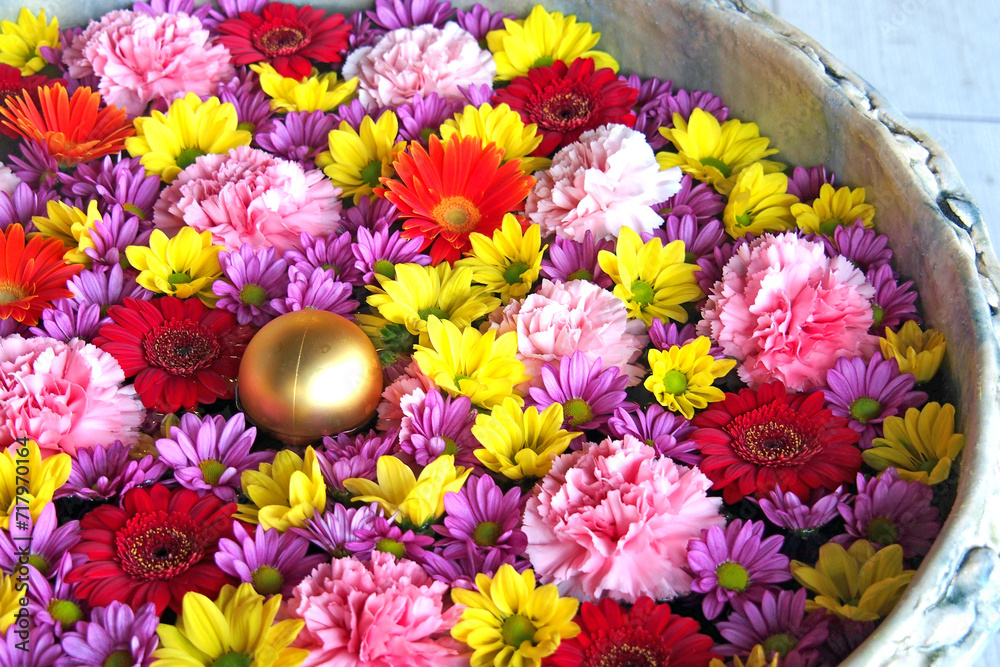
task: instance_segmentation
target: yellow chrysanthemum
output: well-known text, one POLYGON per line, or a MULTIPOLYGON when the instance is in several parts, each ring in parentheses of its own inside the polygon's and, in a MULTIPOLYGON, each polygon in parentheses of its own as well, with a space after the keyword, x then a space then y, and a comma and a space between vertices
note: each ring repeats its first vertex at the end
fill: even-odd
POLYGON ((895 359, 899 366, 899 373, 912 373, 917 383, 927 382, 936 374, 942 362, 946 349, 946 342, 944 334, 934 329, 921 330, 920 326, 911 320, 904 323, 898 333, 886 328, 884 338, 879 339, 882 354, 885 359, 895 359))
POLYGON ((519 159, 523 171, 528 174, 548 168, 551 164, 551 159, 544 157, 534 157, 530 154, 539 146, 543 138, 537 131, 537 125, 533 124, 525 125, 520 115, 506 104, 500 104, 494 108, 488 103, 477 108, 470 105, 466 106, 461 113, 456 113, 453 119, 446 120, 440 129, 442 139, 447 140, 454 135, 461 137, 472 136, 479 137, 484 144, 495 143, 503 152, 504 162, 514 159, 519 159))
POLYGON ((511 397, 493 408, 490 414, 478 414, 472 432, 481 446, 473 452, 486 468, 512 479, 521 479, 527 477, 543 477, 549 470, 555 457, 561 454, 568 448, 571 441, 582 433, 571 433, 561 428, 564 421, 563 406, 559 403, 553 403, 540 413, 535 406, 524 409, 511 397))
POLYGON ((815 599, 806 602, 807 612, 822 608, 842 618, 858 621, 875 621, 887 615, 899 599, 916 571, 903 569, 903 551, 900 545, 892 545, 876 551, 869 540, 857 540, 847 549, 836 543, 828 543, 820 548, 818 561, 814 568, 794 560, 790 563, 791 572, 796 581, 816 595, 815 599))
POLYGON ((50 201, 46 204, 47 216, 32 216, 32 222, 43 235, 59 239, 67 248, 64 257, 65 261, 72 264, 80 264, 90 268, 92 260, 83 250, 87 247, 93 247, 93 241, 89 235, 95 223, 102 220, 96 201, 91 199, 86 212, 59 201, 50 201))
POLYGON ((48 63, 40 54, 40 47, 61 48, 60 32, 57 18, 53 17, 51 22, 47 21, 45 10, 40 9, 37 18, 26 8, 22 6, 16 23, 9 21, 0 21, 0 62, 20 69, 23 75, 35 74, 45 68, 48 63))
POLYGON ((21 520, 27 522, 28 514, 33 521, 37 520, 42 510, 52 499, 55 491, 68 481, 71 470, 71 457, 64 453, 56 454, 43 459, 37 443, 33 441, 23 441, 12 444, 0 456, 0 528, 9 531, 12 519, 20 527, 21 520), (19 466, 22 472, 16 472, 19 466))
POLYGON ((212 244, 212 235, 210 231, 198 232, 190 227, 182 227, 175 237, 169 239, 160 229, 153 230, 148 246, 127 246, 126 256, 130 264, 140 272, 135 281, 152 292, 170 295, 183 299, 195 296, 207 305, 212 306, 218 298, 212 291, 213 284, 223 274, 218 257, 223 247, 212 244))
POLYGON ((688 122, 678 113, 673 116, 674 128, 660 128, 660 133, 671 142, 677 152, 661 152, 656 156, 662 170, 677 166, 697 180, 709 183, 722 194, 729 195, 741 171, 752 164, 759 162, 766 174, 780 171, 785 167, 781 163, 763 159, 778 152, 778 148, 768 148, 770 139, 759 136, 759 127, 754 123, 744 123, 734 118, 721 124, 713 115, 695 107, 688 122))
POLYGON ((787 194, 788 177, 780 172, 765 174, 761 163, 754 163, 739 173, 723 214, 723 219, 728 235, 734 238, 742 237, 749 233, 759 235, 764 232, 781 232, 794 228, 794 219, 790 208, 799 201, 795 195, 787 194))
POLYGON ((254 63, 249 67, 259 75, 261 89, 271 98, 270 105, 272 110, 284 112, 293 112, 330 111, 348 101, 355 92, 359 82, 357 78, 339 81, 336 72, 331 72, 321 75, 314 68, 312 76, 301 79, 281 76, 269 63, 254 63))
POLYGON ((605 52, 592 50, 602 34, 593 32, 590 23, 578 23, 574 15, 565 16, 559 12, 549 12, 540 5, 535 5, 527 19, 504 19, 504 29, 490 31, 486 36, 487 46, 493 54, 497 69, 497 79, 503 81, 526 75, 529 70, 535 67, 552 65, 557 59, 569 64, 579 58, 593 58, 596 69, 607 68, 618 71, 618 62, 605 52))
POLYGON ((909 481, 919 481, 930 486, 948 479, 952 463, 964 447, 965 435, 955 433, 955 409, 953 405, 930 402, 922 408, 908 408, 904 417, 892 416, 884 420, 882 437, 873 439, 871 448, 862 452, 865 463, 877 470, 882 471, 889 467, 895 467, 900 478, 909 481))
POLYGON ((183 597, 181 614, 173 625, 162 623, 156 628, 161 644, 153 653, 156 667, 248 666, 261 667, 298 667, 309 655, 309 650, 289 647, 306 623, 300 619, 288 619, 274 622, 282 603, 281 595, 274 595, 267 599, 255 592, 251 584, 244 583, 237 587, 225 585, 214 602, 205 595, 189 592, 183 597))
POLYGON ((520 406, 524 400, 514 386, 528 380, 523 363, 515 356, 518 348, 517 332, 509 332, 497 337, 495 329, 482 333, 470 326, 460 330, 452 322, 429 316, 427 332, 431 343, 427 346, 416 346, 413 356, 422 372, 453 396, 468 396, 476 407, 488 410, 510 397, 520 406))
POLYGON ((580 603, 572 597, 560 597, 555 583, 537 587, 533 570, 529 569, 520 574, 509 563, 499 566, 493 578, 483 574, 476 575, 476 591, 452 588, 452 600, 465 606, 459 621, 451 630, 452 637, 472 647, 471 667, 540 667, 543 658, 555 653, 563 639, 569 639, 578 635, 581 629, 573 621, 580 603))
POLYGON ((388 515, 395 515, 398 522, 407 521, 414 526, 422 526, 444 514, 444 494, 460 491, 472 470, 454 464, 455 457, 444 453, 421 470, 419 477, 415 477, 413 471, 404 463, 393 456, 380 456, 377 462, 376 482, 363 478, 350 478, 343 481, 344 488, 352 494, 352 501, 368 503, 378 502, 388 515))
POLYGON ((471 250, 467 252, 467 257, 456 262, 456 266, 472 268, 474 281, 485 286, 490 292, 499 294, 503 304, 507 304, 511 299, 525 296, 538 276, 544 251, 549 245, 542 246, 539 226, 533 223, 524 232, 515 216, 506 213, 501 228, 493 232, 492 238, 480 233, 470 233, 471 250))
POLYGON ((673 346, 665 351, 649 349, 648 360, 651 371, 643 386, 653 394, 659 403, 674 412, 679 412, 687 419, 691 419, 695 411, 705 409, 709 403, 725 400, 724 391, 712 385, 716 379, 723 377, 738 363, 731 359, 716 360, 709 352, 712 343, 708 337, 701 336, 683 346, 673 346))
MULTIPOLYGON (((4 634, 7 630, 14 622, 21 607, 20 600, 26 593, 26 587, 19 592, 16 588, 17 583, 15 576, 8 576, 0 572, 0 635, 4 634)), ((27 607, 25 607, 25 614, 27 614, 27 607)), ((25 581, 24 586, 28 584, 25 581)))
POLYGON ((470 326, 471 322, 491 312, 500 305, 500 300, 490 294, 486 288, 472 285, 474 273, 471 268, 461 267, 451 268, 446 261, 434 266, 423 266, 416 264, 398 264, 395 268, 396 276, 394 280, 378 275, 379 286, 369 286, 369 290, 374 293, 367 298, 367 303, 389 322, 404 325, 411 334, 419 336, 419 344, 430 345, 427 329, 427 320, 432 315, 449 320, 460 329, 470 326))
POLYGON ((396 174, 392 164, 397 154, 405 149, 406 142, 396 142, 398 131, 398 119, 392 111, 384 111, 376 122, 367 116, 361 121, 360 132, 355 130, 344 120, 338 128, 329 132, 329 149, 317 156, 316 163, 335 185, 343 189, 342 197, 352 196, 356 205, 364 195, 374 199, 373 188, 380 186, 380 177, 390 178, 396 174))
POLYGON ((687 322, 688 314, 682 305, 702 299, 704 295, 695 278, 696 265, 685 263, 685 246, 683 241, 677 239, 664 247, 661 240, 655 237, 644 243, 638 233, 625 226, 620 232, 614 253, 603 250, 599 252, 598 261, 601 268, 615 283, 614 294, 626 304, 629 319, 642 319, 648 327, 654 319, 687 322))
POLYGON ((875 211, 873 206, 865 203, 865 188, 858 188, 853 190, 848 187, 842 187, 835 190, 832 185, 825 183, 821 186, 819 197, 810 205, 803 203, 796 203, 790 208, 797 226, 806 233, 822 234, 831 237, 838 226, 851 226, 858 219, 862 220, 866 228, 872 228, 875 211))
POLYGON ((149 117, 135 118, 136 135, 126 139, 126 148, 132 156, 139 157, 147 173, 160 175, 164 182, 171 183, 183 169, 192 164, 199 156, 207 154, 223 154, 238 146, 250 144, 252 136, 249 131, 238 129, 238 120, 235 106, 230 103, 223 103, 215 96, 203 102, 195 93, 189 93, 184 97, 171 102, 166 114, 154 110, 149 117))
MULTIPOLYGON (((764 647, 758 643, 752 649, 745 661, 738 656, 733 656, 732 667, 779 667, 779 661, 780 653, 777 651, 772 651, 770 660, 767 659, 764 647)), ((720 659, 714 658, 709 662, 709 667, 727 667, 727 664, 720 659)))
POLYGON ((292 527, 300 527, 318 511, 322 512, 326 505, 326 485, 314 450, 311 446, 306 449, 304 459, 289 449, 277 452, 273 463, 261 463, 258 471, 248 470, 243 472, 241 479, 242 490, 254 505, 239 505, 239 512, 234 518, 252 524, 260 523, 265 529, 275 528, 282 532, 292 527))

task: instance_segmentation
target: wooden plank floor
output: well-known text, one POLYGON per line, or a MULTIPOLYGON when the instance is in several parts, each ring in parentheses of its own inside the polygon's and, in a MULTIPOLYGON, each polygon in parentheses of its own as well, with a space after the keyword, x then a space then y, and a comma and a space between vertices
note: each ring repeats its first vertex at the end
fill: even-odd
MULTIPOLYGON (((919 126, 924 129, 947 151, 981 210, 995 248, 1000 247, 1000 70, 995 65, 1000 59, 1000 42, 995 31, 1000 18, 1000 4, 991 0, 860 0, 759 0, 774 13, 811 36, 872 85, 919 126)), ((978 661, 966 667, 1000 667, 1000 634, 990 641, 978 661)))

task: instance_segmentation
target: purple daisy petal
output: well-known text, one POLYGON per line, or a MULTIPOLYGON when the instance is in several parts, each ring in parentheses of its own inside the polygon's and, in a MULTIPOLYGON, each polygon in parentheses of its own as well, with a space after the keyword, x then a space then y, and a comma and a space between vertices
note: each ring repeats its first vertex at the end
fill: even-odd
POLYGON ((599 252, 603 250, 614 252, 614 240, 595 240, 591 231, 587 230, 582 242, 558 237, 550 244, 548 252, 543 258, 540 267, 541 276, 553 281, 570 281, 580 279, 587 280, 605 289, 610 288, 613 281, 600 267, 598 260, 599 252))
POLYGON ((363 274, 355 265, 356 259, 352 249, 351 233, 342 232, 334 236, 316 238, 304 232, 300 234, 301 250, 294 248, 285 252, 282 259, 289 264, 288 276, 291 281, 306 279, 318 268, 332 271, 333 278, 338 281, 349 283, 353 286, 364 285, 363 274))
POLYGON ((607 421, 617 409, 631 412, 638 407, 626 398, 626 386, 629 378, 622 374, 618 368, 613 366, 603 370, 600 356, 591 361, 586 353, 577 351, 571 357, 562 359, 557 367, 547 362, 543 365, 540 374, 542 386, 529 388, 530 401, 541 411, 554 403, 562 404, 564 413, 563 428, 572 431, 598 430, 608 433, 607 421))
POLYGON ((218 0, 217 3, 208 3, 209 11, 203 20, 205 27, 211 30, 215 31, 220 24, 227 19, 232 18, 238 18, 242 12, 248 12, 259 15, 270 0, 218 0), (214 5, 218 6, 217 10, 214 5))
POLYGON ((666 217, 664 225, 656 230, 651 234, 643 234, 644 242, 655 237, 660 239, 665 244, 678 240, 684 241, 685 247, 685 262, 694 263, 703 256, 710 255, 713 251, 726 237, 725 229, 722 223, 716 219, 711 219, 701 225, 692 213, 685 213, 679 217, 672 213, 666 217))
POLYGON ((366 528, 382 513, 377 502, 369 506, 347 508, 339 504, 333 504, 331 508, 321 514, 317 513, 301 527, 293 527, 288 531, 307 539, 327 552, 329 556, 340 558, 351 555, 346 545, 357 540, 356 532, 366 528))
POLYGON ((360 225, 357 230, 357 240, 351 247, 355 260, 355 268, 363 273, 364 285, 376 284, 376 274, 383 275, 391 279, 395 279, 395 265, 402 263, 413 263, 425 266, 430 263, 430 257, 420 252, 422 240, 418 238, 405 239, 399 230, 391 230, 387 227, 380 227, 372 231, 360 225))
POLYGON ((96 665, 112 664, 109 659, 116 654, 128 661, 118 663, 146 667, 153 663, 152 654, 159 644, 156 632, 159 620, 153 603, 145 603, 136 612, 121 602, 115 601, 106 607, 97 607, 92 610, 89 621, 80 621, 73 631, 65 633, 60 642, 67 655, 66 667, 92 667, 96 665))
POLYGON ((427 547, 434 543, 434 537, 416 533, 411 530, 403 531, 396 523, 394 517, 388 518, 377 515, 369 525, 354 531, 355 539, 344 546, 357 558, 370 559, 374 551, 392 554, 396 559, 405 558, 422 564, 427 547))
POLYGON ((243 582, 252 584, 255 591, 265 597, 278 594, 288 598, 294 589, 317 565, 328 560, 325 555, 306 555, 311 542, 306 537, 290 531, 280 532, 276 529, 265 529, 259 523, 251 534, 239 521, 233 523, 233 539, 224 538, 219 540, 215 561, 219 568, 243 582))
POLYGON ((627 77, 620 75, 618 79, 639 92, 633 108, 636 115, 635 130, 644 134, 653 150, 658 150, 667 144, 667 140, 659 133, 659 128, 665 126, 672 122, 672 113, 667 101, 672 97, 673 91, 672 81, 663 81, 654 77, 647 79, 642 79, 636 75, 631 75, 627 77))
POLYGON ((914 281, 897 282, 891 267, 887 265, 881 265, 868 271, 866 275, 867 280, 875 289, 875 295, 872 304, 874 315, 872 331, 880 335, 886 328, 895 329, 905 322, 912 320, 919 324, 921 320, 917 313, 916 302, 919 294, 913 289, 914 281))
POLYGON ((270 97, 261 89, 258 75, 250 69, 241 67, 237 69, 237 76, 225 83, 219 83, 217 95, 221 102, 233 104, 237 112, 238 128, 249 131, 254 135, 271 131, 274 126, 273 120, 274 114, 270 104, 270 97))
POLYGON ((873 269, 889 264, 893 255, 892 251, 889 247, 889 240, 887 236, 878 233, 873 229, 865 228, 862 221, 857 221, 852 225, 838 225, 834 231, 832 241, 824 236, 818 237, 827 246, 827 254, 832 257, 838 254, 845 256, 861 270, 866 273, 873 269))
POLYGON ((66 583, 66 576, 73 568, 81 563, 80 559, 69 553, 65 553, 52 567, 51 580, 34 567, 30 569, 25 593, 28 599, 27 608, 31 621, 43 626, 52 626, 56 636, 61 637, 64 633, 74 629, 80 618, 85 617, 89 607, 74 595, 75 584, 66 583))
POLYGON ((360 200, 358 204, 342 211, 341 229, 355 234, 363 227, 373 232, 391 225, 398 217, 398 210, 394 204, 384 199, 377 199, 373 202, 366 197, 360 200))
POLYGON ((98 306, 102 314, 101 323, 106 323, 111 320, 104 315, 111 306, 123 304, 125 298, 151 300, 153 296, 152 292, 138 285, 132 277, 126 275, 120 264, 115 264, 102 271, 84 270, 68 281, 67 287, 74 295, 74 299, 83 304, 98 306))
POLYGON ((52 307, 43 310, 40 317, 39 326, 30 327, 31 333, 37 336, 47 336, 63 341, 67 341, 73 338, 79 338, 89 341, 96 336, 101 325, 101 308, 95 304, 84 304, 72 299, 58 299, 52 303, 52 307))
POLYGON ((455 10, 450 3, 445 0, 376 0, 374 11, 367 11, 367 16, 376 24, 390 31, 402 28, 411 28, 425 24, 430 24, 439 28, 455 15, 455 10))
POLYGON ((436 552, 427 552, 424 556, 423 568, 436 580, 441 581, 452 587, 475 590, 475 578, 479 573, 492 577, 502 565, 510 565, 520 573, 532 566, 527 558, 519 558, 510 553, 497 550, 492 550, 484 554, 483 550, 468 546, 464 553, 447 558, 436 552))
POLYGON ((764 646, 768 660, 777 652, 783 667, 810 667, 818 664, 819 649, 828 636, 828 621, 823 610, 817 610, 807 615, 805 610, 807 589, 801 588, 796 591, 765 591, 758 603, 747 600, 734 601, 735 611, 724 621, 717 624, 720 634, 730 643, 717 646, 718 651, 726 656, 747 655, 757 643, 764 646))
POLYGON ((504 28, 504 19, 514 20, 518 17, 514 14, 506 14, 502 12, 492 12, 487 8, 477 3, 467 11, 458 10, 456 20, 458 24, 480 42, 484 41, 488 32, 504 28))
POLYGON ((56 193, 60 183, 58 162, 49 152, 45 145, 33 141, 25 140, 22 144, 22 158, 12 154, 8 156, 10 168, 19 179, 36 191, 56 193))
POLYGON ((440 126, 446 120, 463 109, 464 105, 461 101, 450 101, 435 93, 431 93, 425 97, 417 95, 412 100, 397 107, 395 111, 399 120, 400 129, 399 133, 400 137, 408 141, 414 141, 426 145, 430 136, 437 133, 440 126))
POLYGON ((453 398, 433 389, 426 395, 419 387, 403 397, 399 403, 404 416, 401 421, 399 436, 400 450, 411 458, 419 466, 426 466, 443 454, 455 455, 455 464, 468 468, 480 468, 481 464, 473 452, 481 446, 471 432, 477 413, 468 397, 461 396, 453 398))
POLYGON ((150 455, 138 460, 131 460, 131 447, 117 440, 106 447, 99 447, 78 450, 75 457, 68 480, 56 493, 56 497, 69 496, 76 496, 93 500, 110 498, 125 493, 133 487, 158 482, 169 470, 169 466, 150 455))
POLYGON ((154 16, 162 14, 170 14, 185 13, 196 17, 200 20, 204 20, 208 15, 212 5, 205 5, 195 8, 195 4, 194 0, 150 0, 149 2, 141 1, 133 3, 133 11, 140 13, 145 13, 154 16))
MULTIPOLYGON (((56 566, 70 549, 80 541, 79 521, 73 520, 59 526, 55 505, 50 503, 43 508, 37 520, 27 519, 27 529, 21 529, 12 522, 10 531, 0 531, 0 571, 13 572, 17 566, 22 555, 21 548, 28 544, 27 564, 44 576, 52 578, 56 576, 58 570, 56 566)), ((81 554, 75 557, 77 565, 87 558, 81 554)))
POLYGON ((725 208, 725 203, 720 194, 707 184, 695 181, 690 175, 685 174, 681 180, 681 189, 666 201, 654 207, 665 217, 673 216, 680 217, 693 214, 699 225, 704 225, 721 215, 725 208))
POLYGON ((280 298, 286 293, 289 280, 285 258, 278 258, 275 247, 265 247, 256 252, 250 244, 242 244, 238 252, 221 251, 219 259, 226 280, 217 280, 213 285, 213 292, 220 297, 216 303, 216 307, 236 314, 238 323, 242 325, 251 324, 260 328, 278 314, 271 304, 272 300, 280 298))
POLYGON ((312 169, 316 166, 314 161, 317 156, 328 149, 328 135, 337 125, 337 120, 331 115, 318 110, 309 112, 291 112, 272 122, 271 127, 266 131, 258 131, 254 139, 260 147, 281 158, 301 163, 304 169, 312 169))
POLYGON ((827 184, 833 186, 836 178, 832 172, 828 173, 823 165, 810 168, 796 167, 789 178, 787 190, 788 194, 794 195, 804 204, 811 205, 819 196, 822 185, 827 184))
POLYGON ((69 658, 65 656, 65 650, 58 642, 54 627, 46 624, 37 624, 27 630, 19 629, 10 629, 0 641, 0 667, 64 667, 75 663, 68 662, 69 658), (30 641, 26 641, 27 649, 25 651, 25 637, 30 631, 30 641))
POLYGON ((125 250, 130 245, 147 245, 152 228, 143 224, 136 216, 127 214, 122 206, 114 205, 100 220, 96 221, 89 234, 94 246, 84 247, 84 253, 91 258, 93 271, 105 271, 116 265, 121 266, 125 258, 125 250))
POLYGON ((777 484, 766 498, 762 498, 757 501, 766 518, 776 526, 803 535, 809 535, 839 516, 838 505, 848 496, 842 486, 831 492, 825 489, 814 489, 806 503, 794 492, 783 492, 777 484))
POLYGON ((287 296, 283 298, 275 298, 270 301, 270 307, 280 314, 311 308, 336 313, 352 321, 360 302, 350 298, 353 292, 351 283, 336 281, 334 269, 315 268, 308 276, 300 274, 287 286, 287 296))
POLYGON ((374 23, 367 15, 366 11, 356 11, 351 14, 348 21, 352 28, 348 36, 348 44, 351 51, 368 46, 373 46, 387 31, 374 23))
POLYGON ((22 182, 16 186, 12 196, 6 192, 0 192, 0 230, 4 230, 11 224, 20 224, 25 228, 25 232, 29 233, 37 231, 32 222, 32 216, 47 216, 47 202, 57 198, 56 193, 46 190, 39 192, 27 184, 22 182))
POLYGON ((445 493, 444 500, 446 515, 442 525, 431 526, 443 538, 438 545, 444 558, 459 558, 470 549, 481 551, 484 557, 490 552, 498 551, 515 556, 523 556, 527 543, 527 535, 519 528, 524 499, 520 490, 516 486, 505 493, 490 476, 484 475, 480 477, 470 476, 460 491, 445 493))
POLYGON ((122 207, 127 214, 136 216, 143 222, 152 220, 154 206, 159 196, 161 181, 157 174, 148 175, 138 158, 126 158, 115 162, 108 155, 103 160, 80 164, 71 173, 60 173, 64 193, 76 197, 76 207, 85 210, 88 200, 97 200, 99 212, 106 213, 116 204, 122 207))
POLYGON ((324 436, 323 449, 317 450, 317 458, 326 483, 336 492, 343 494, 346 500, 349 496, 342 483, 345 479, 356 477, 374 480, 376 475, 376 465, 379 457, 395 453, 398 446, 399 429, 390 429, 384 432, 372 431, 356 435, 341 434, 335 439, 324 436))
POLYGON ((626 434, 634 436, 656 450, 658 455, 667 456, 679 462, 691 465, 698 465, 702 459, 697 443, 689 438, 695 430, 686 419, 675 413, 666 410, 655 402, 644 411, 638 410, 633 412, 619 407, 608 421, 609 432, 616 438, 622 438, 626 434))

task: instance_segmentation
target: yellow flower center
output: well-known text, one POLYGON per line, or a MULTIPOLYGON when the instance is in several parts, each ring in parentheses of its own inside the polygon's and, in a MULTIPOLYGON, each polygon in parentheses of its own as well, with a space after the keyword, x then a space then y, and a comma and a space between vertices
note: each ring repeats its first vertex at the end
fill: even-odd
POLYGON ((524 641, 532 642, 536 631, 535 625, 527 617, 518 614, 507 617, 504 621, 501 627, 501 636, 504 644, 512 647, 519 648, 524 641))
POLYGON ((54 620, 61 624, 64 630, 77 621, 83 617, 82 611, 78 605, 71 601, 65 600, 54 599, 47 605, 47 610, 54 620))
POLYGON ((464 197, 446 197, 432 210, 432 217, 436 222, 447 230, 456 233, 463 234, 473 231, 481 220, 481 213, 473 203, 464 197))
POLYGON ((747 570, 742 566, 736 563, 730 561, 726 561, 718 566, 716 572, 719 587, 734 591, 744 591, 749 583, 749 578, 747 570))
POLYGON ((9 282, 0 283, 0 304, 14 303, 22 300, 28 297, 29 293, 19 285, 9 282))
POLYGON ((246 284, 240 291, 239 296, 242 303, 250 305, 260 305, 264 300, 266 296, 265 290, 258 285, 252 284, 246 284))
POLYGON ((379 552, 391 554, 397 558, 404 558, 405 554, 405 544, 394 539, 390 538, 382 538, 377 541, 374 547, 374 550, 379 552))

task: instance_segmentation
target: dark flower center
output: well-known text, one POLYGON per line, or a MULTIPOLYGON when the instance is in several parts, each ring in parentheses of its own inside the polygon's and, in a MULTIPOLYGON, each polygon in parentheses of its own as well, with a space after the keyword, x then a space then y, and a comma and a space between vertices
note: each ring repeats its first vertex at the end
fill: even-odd
POLYGON ((525 641, 532 642, 536 631, 535 625, 526 617, 519 614, 515 614, 506 618, 503 623, 501 629, 501 637, 504 644, 517 648, 525 641))
POLYGON ((178 512, 160 511, 138 514, 130 519, 116 534, 117 554, 123 570, 132 577, 145 580, 170 580, 180 575, 203 558, 205 546, 200 529, 189 515, 178 512))
POLYGON ((268 565, 260 565, 251 575, 252 585, 257 593, 266 597, 279 593, 284 585, 284 578, 280 571, 275 568, 268 565))
POLYGON ((742 565, 730 561, 726 561, 717 567, 716 572, 718 583, 720 587, 730 590, 740 592, 745 590, 749 582, 749 576, 747 571, 742 565))
POLYGON ((881 415, 882 407, 879 401, 869 397, 861 397, 850 403, 850 416, 864 425, 881 415))
POLYGON ((161 368, 174 375, 188 376, 211 365, 221 352, 221 346, 213 332, 200 324, 188 321, 172 321, 161 325, 146 334, 143 345, 147 361, 150 365, 161 368))
POLYGON ((106 658, 102 664, 102 667, 131 667, 136 663, 129 650, 121 650, 115 651, 106 658))
POLYGON ((592 659, 584 664, 588 667, 668 667, 670 658, 660 658, 655 651, 647 647, 630 645, 617 645, 608 647, 596 661, 592 659))
POLYGON ((569 132, 585 125, 591 118, 593 111, 591 100, 583 91, 573 88, 551 92, 549 95, 542 94, 533 107, 529 109, 529 118, 543 129, 561 132, 569 132))
POLYGON ((475 528, 472 535, 473 540, 478 546, 485 547, 495 546, 501 534, 501 527, 498 523, 491 521, 479 522, 475 528))
POLYGON ((481 219, 481 212, 468 198, 457 196, 443 198, 432 212, 432 218, 448 231, 461 234, 469 233, 475 229, 481 219))
POLYGON ((309 31, 307 27, 296 21, 290 21, 282 19, 273 19, 263 23, 253 30, 251 34, 251 39, 254 46, 268 57, 290 55, 305 47, 309 42, 309 31))
POLYGON ((884 547, 889 546, 897 543, 899 535, 898 529, 895 523, 887 517, 876 517, 868 523, 867 527, 868 539, 884 547))
POLYGON ((788 653, 794 649, 798 642, 795 638, 785 634, 779 634, 768 637, 763 643, 763 647, 767 656, 774 652, 778 653, 782 659, 786 657, 788 653))
POLYGON ((799 465, 809 460, 821 450, 822 444, 815 421, 801 415, 785 403, 772 403, 735 417, 726 429, 733 439, 732 447, 737 456, 756 465, 766 467, 778 467, 799 465))
POLYGON ((578 427, 589 422, 593 419, 593 413, 591 408, 587 402, 580 398, 572 398, 562 403, 565 417, 571 427, 578 427))

